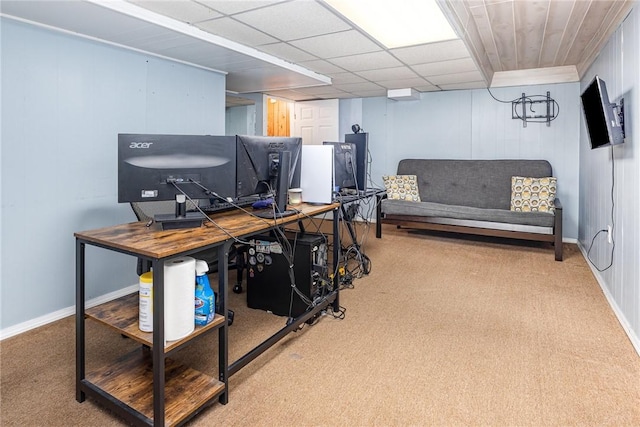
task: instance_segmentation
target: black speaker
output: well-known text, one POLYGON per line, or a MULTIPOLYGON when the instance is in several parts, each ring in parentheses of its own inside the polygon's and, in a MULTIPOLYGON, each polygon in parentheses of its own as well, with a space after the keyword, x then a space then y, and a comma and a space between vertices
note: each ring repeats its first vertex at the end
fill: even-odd
MULTIPOLYGON (((270 235, 264 235, 255 238, 255 245, 251 246, 248 253, 247 294, 247 304, 250 308, 266 310, 281 316, 297 317, 305 312, 309 304, 302 299, 292 287, 289 272, 289 263, 282 250, 285 250, 275 237, 270 235)), ((296 288, 309 300, 313 300, 321 290, 321 278, 327 278, 327 245, 324 237, 314 234, 299 234, 297 238, 289 236, 289 244, 294 251, 293 258, 293 270, 296 288)))
POLYGON ((354 134, 345 134, 345 142, 355 144, 356 148, 356 167, 357 189, 361 191, 367 191, 368 167, 368 133, 359 133, 355 132, 354 134))

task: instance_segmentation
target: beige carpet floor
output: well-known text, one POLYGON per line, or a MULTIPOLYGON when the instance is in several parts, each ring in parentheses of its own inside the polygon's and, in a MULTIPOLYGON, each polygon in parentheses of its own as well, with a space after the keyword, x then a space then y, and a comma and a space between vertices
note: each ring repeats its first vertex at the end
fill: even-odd
MULTIPOLYGON (((640 359, 615 317, 577 246, 565 243, 565 262, 556 262, 550 245, 412 232, 384 226, 382 240, 369 236, 365 248, 372 261, 372 271, 340 294, 340 304, 347 309, 343 321, 328 315, 290 335, 231 378, 228 405, 212 404, 187 424, 194 426, 464 426, 640 426, 640 359)), ((74 318, 70 317, 0 342, 0 426, 120 426, 123 422, 90 399, 81 404, 75 401, 74 318)), ((230 330, 230 359, 234 359, 285 325, 285 318, 246 308, 245 295, 231 294, 230 304, 237 316, 230 330)), ((88 368, 102 363, 138 345, 92 321, 87 321, 88 368)), ((213 334, 180 351, 176 357, 214 376, 217 369, 217 334, 213 334)))

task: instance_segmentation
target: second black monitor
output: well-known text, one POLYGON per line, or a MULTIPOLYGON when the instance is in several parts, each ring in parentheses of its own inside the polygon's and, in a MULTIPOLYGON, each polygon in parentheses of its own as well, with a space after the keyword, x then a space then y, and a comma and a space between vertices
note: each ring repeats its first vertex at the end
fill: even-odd
POLYGON ((330 142, 324 141, 323 145, 332 145, 334 154, 334 186, 339 188, 336 190, 349 189, 356 189, 357 185, 357 149, 355 144, 343 142, 330 142))
POLYGON ((300 186, 302 141, 300 137, 273 137, 238 135, 236 143, 237 152, 236 157, 237 164, 236 175, 237 184, 236 189, 237 198, 259 194, 267 194, 275 191, 278 175, 280 171, 279 158, 280 152, 291 152, 291 161, 286 180, 287 188, 295 188, 300 186))

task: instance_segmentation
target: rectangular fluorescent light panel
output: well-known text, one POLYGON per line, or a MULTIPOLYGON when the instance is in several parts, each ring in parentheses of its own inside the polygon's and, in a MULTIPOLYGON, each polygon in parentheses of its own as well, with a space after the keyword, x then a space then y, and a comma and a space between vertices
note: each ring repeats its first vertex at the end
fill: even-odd
POLYGON ((389 49, 454 39, 458 37, 440 9, 435 0, 403 0, 399 1, 379 0, 325 0, 325 2, 360 28, 389 49))

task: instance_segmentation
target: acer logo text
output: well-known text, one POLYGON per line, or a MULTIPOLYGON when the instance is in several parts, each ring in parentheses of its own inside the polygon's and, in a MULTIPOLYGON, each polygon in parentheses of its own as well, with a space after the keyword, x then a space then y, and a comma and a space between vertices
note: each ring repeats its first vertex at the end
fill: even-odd
POLYGON ((129 148, 136 149, 150 148, 150 146, 154 143, 152 142, 132 142, 129 147, 129 148))

